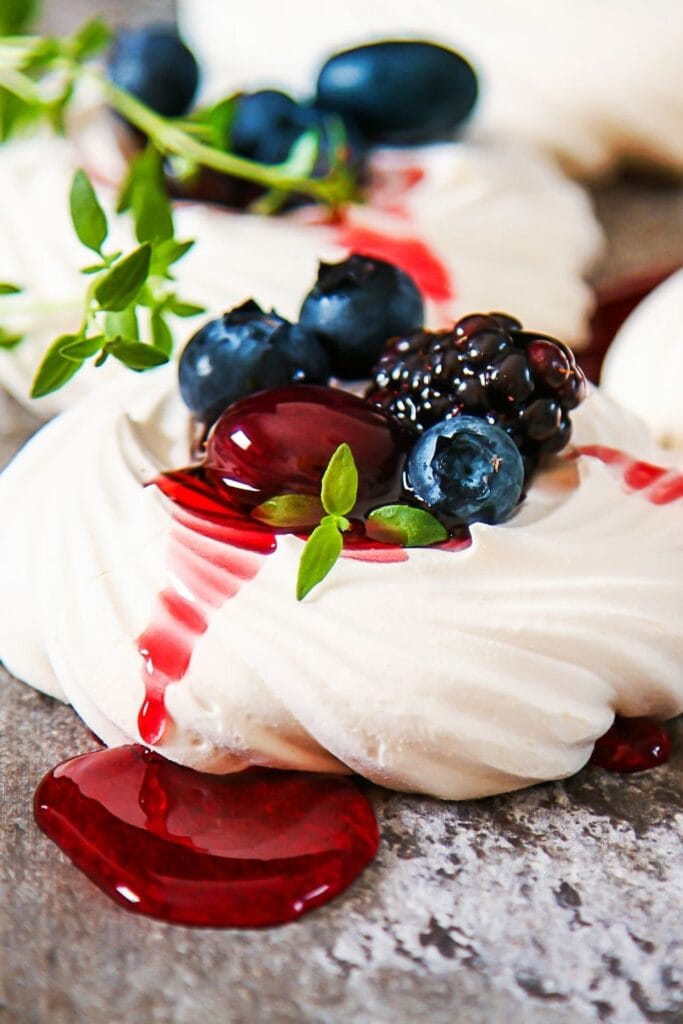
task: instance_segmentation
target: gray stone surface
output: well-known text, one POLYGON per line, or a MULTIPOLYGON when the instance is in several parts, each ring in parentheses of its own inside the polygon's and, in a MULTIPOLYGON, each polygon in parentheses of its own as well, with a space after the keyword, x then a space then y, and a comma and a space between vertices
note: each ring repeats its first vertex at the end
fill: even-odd
MULTIPOLYGON (((378 859, 340 900, 285 928, 245 932, 184 929, 127 914, 94 888, 32 824, 31 797, 41 775, 60 760, 94 747, 96 742, 69 709, 20 685, 0 670, 0 1024, 153 1024, 262 1024, 453 1024, 683 1023, 683 720, 674 725, 674 756, 668 766, 637 777, 614 777, 590 767, 570 781, 494 799, 455 805, 368 789, 381 823, 382 843, 378 859)), ((683 193, 661 183, 625 182, 596 190, 595 197, 612 242, 600 279, 683 258, 683 193)), ((142 21, 170 5, 47 0, 45 15, 50 28, 60 28, 98 10, 142 21)), ((35 426, 35 421, 8 399, 0 399, 0 466, 35 426)))
POLYGON ((29 1024, 138 1021, 183 1024, 209 1021, 282 1024, 411 1024, 427 1020, 436 1024, 563 1024, 606 1021, 621 1024, 683 1022, 683 721, 675 726, 675 754, 669 766, 636 777, 616 777, 590 767, 572 780, 494 799, 455 805, 369 789, 382 829, 380 856, 344 896, 293 925, 264 931, 191 930, 133 916, 115 906, 72 867, 31 822, 32 791, 42 774, 60 760, 96 745, 70 710, 4 676, 0 685, 0 750, 2 758, 0 897, 0 1022, 29 1024))

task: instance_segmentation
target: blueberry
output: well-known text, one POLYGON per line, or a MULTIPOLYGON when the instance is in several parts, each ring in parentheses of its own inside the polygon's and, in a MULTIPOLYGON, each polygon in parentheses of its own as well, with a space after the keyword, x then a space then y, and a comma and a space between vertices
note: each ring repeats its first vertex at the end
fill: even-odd
POLYGON ((424 309, 422 297, 412 278, 392 264, 358 255, 354 255, 339 264, 321 264, 316 284, 306 297, 301 308, 300 323, 305 330, 316 336, 328 352, 333 374, 342 379, 356 379, 367 376, 389 338, 418 330, 424 323, 424 309))
POLYGON ((199 69, 193 54, 182 41, 172 25, 154 24, 139 29, 123 30, 119 32, 108 59, 108 76, 114 84, 130 93, 163 116, 176 117, 185 114, 191 106, 199 83, 199 69))
POLYGON ((285 161, 295 141, 308 127, 307 118, 302 107, 286 94, 273 90, 265 90, 257 92, 241 94, 236 101, 234 117, 230 126, 231 148, 236 154, 260 163, 272 165, 285 161))
POLYGON ((453 51, 430 43, 410 41, 389 41, 357 47, 333 56, 323 65, 318 78, 316 104, 321 108, 334 111, 353 120, 369 141, 376 144, 413 144, 435 140, 458 127, 469 115, 475 103, 478 91, 476 74, 465 59, 453 51))
POLYGON ((274 350, 283 356, 289 363, 289 378, 293 383, 304 382, 311 384, 326 384, 331 375, 330 361, 326 351, 317 339, 298 324, 285 323, 272 334, 271 343, 274 350))
POLYGON ((286 321, 273 312, 266 313, 253 300, 204 325, 190 340, 181 355, 179 365, 179 385, 183 400, 196 417, 209 423, 237 399, 262 388, 286 385, 291 379, 291 362, 285 355, 273 350, 270 339, 286 321))
MULTIPOLYGON (((244 93, 237 97, 234 116, 230 128, 230 147, 232 151, 246 158, 268 165, 278 164, 285 161, 297 139, 307 130, 316 129, 320 135, 320 156, 312 176, 322 176, 329 172, 332 161, 332 115, 309 104, 301 104, 282 92, 271 90, 263 90, 252 93, 244 93)), ((359 164, 362 154, 362 145, 357 131, 352 124, 344 124, 347 146, 347 162, 353 165, 359 164)))
POLYGON ((505 431, 476 417, 461 415, 437 424, 423 434, 409 455, 406 470, 407 483, 417 499, 430 509, 460 524, 479 522, 495 524, 505 521, 520 500, 524 477, 523 462, 518 449, 505 431))

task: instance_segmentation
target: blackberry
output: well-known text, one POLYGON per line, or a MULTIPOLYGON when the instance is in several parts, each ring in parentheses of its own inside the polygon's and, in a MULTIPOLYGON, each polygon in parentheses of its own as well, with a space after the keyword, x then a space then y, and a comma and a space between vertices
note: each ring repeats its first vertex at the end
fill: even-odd
POLYGON ((521 452, 527 480, 544 456, 561 451, 572 436, 569 413, 584 399, 586 381, 569 348, 553 338, 524 330, 519 321, 502 313, 466 315, 451 329, 438 332, 420 331, 391 340, 374 368, 374 381, 367 394, 367 399, 420 433, 441 421, 463 414, 480 418, 505 430, 521 452))

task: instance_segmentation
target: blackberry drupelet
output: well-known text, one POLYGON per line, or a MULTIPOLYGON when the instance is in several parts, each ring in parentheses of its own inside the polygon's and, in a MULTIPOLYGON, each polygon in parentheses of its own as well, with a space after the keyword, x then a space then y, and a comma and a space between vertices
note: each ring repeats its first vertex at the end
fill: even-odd
POLYGON ((367 394, 367 399, 420 433, 442 420, 464 414, 481 418, 504 429, 521 451, 527 480, 544 456, 556 453, 565 447, 571 436, 570 412, 582 401, 585 393, 585 379, 570 349, 562 343, 547 336, 524 330, 518 320, 504 314, 472 314, 458 321, 452 329, 437 332, 421 331, 391 340, 375 367, 374 380, 367 394))

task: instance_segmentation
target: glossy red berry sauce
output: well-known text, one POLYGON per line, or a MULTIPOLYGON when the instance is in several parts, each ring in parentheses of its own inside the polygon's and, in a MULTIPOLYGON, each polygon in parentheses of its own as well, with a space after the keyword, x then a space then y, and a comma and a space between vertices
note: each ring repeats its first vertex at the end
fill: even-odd
POLYGON ((230 776, 205 775, 177 765, 139 746, 132 745, 81 755, 48 772, 35 793, 34 810, 38 825, 95 884, 126 909, 182 925, 261 927, 288 922, 327 902, 346 889, 377 853, 378 831, 372 807, 353 781, 344 777, 253 768, 230 776))
POLYGON ((607 465, 622 481, 627 491, 640 493, 646 500, 655 505, 664 505, 683 499, 683 475, 678 470, 659 466, 642 460, 635 459, 618 449, 602 445, 584 445, 577 449, 579 454, 597 459, 607 465))
POLYGON ((609 771, 619 773, 634 773, 648 770, 668 762, 671 750, 671 740, 661 723, 645 718, 625 718, 617 716, 610 730, 596 742, 590 762, 609 771))

